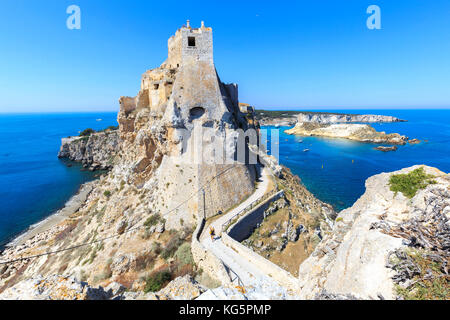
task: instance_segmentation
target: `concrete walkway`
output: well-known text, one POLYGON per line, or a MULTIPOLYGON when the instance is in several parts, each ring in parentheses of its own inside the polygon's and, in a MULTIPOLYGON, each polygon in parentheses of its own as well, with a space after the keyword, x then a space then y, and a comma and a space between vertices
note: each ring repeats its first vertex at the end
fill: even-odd
MULTIPOLYGON (((223 243, 221 237, 222 226, 228 222, 233 216, 247 207, 253 202, 261 198, 268 190, 270 178, 270 174, 268 169, 264 168, 262 172, 258 186, 253 194, 241 204, 223 216, 213 222, 203 230, 200 239, 202 245, 222 261, 226 266, 232 270, 230 274, 234 281, 235 273, 240 278, 246 290, 246 295, 252 299, 288 299, 289 295, 286 289, 278 284, 275 280, 267 276, 261 271, 248 259, 240 255, 235 251, 223 243), (216 232, 216 238, 212 242, 208 231, 211 225, 216 232)), ((238 285, 237 279, 234 283, 238 285)), ((216 294, 218 298, 221 294, 216 294)))

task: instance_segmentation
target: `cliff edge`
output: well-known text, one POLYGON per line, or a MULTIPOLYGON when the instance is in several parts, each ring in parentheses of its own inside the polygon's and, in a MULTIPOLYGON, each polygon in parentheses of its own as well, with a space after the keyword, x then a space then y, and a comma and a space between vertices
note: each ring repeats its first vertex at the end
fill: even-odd
POLYGON ((17 245, 6 248, 0 255, 0 272, 0 292, 6 292, 20 283, 36 277, 71 276, 92 286, 106 286, 117 281, 137 296, 144 293, 157 292, 170 282, 188 275, 210 285, 215 285, 214 273, 210 277, 194 262, 191 251, 192 234, 199 217, 209 218, 239 203, 253 192, 257 173, 257 164, 249 164, 236 161, 228 162, 235 155, 237 147, 234 142, 242 140, 243 132, 251 126, 247 120, 252 115, 244 115, 239 110, 237 84, 223 84, 217 75, 213 58, 212 29, 202 24, 200 28, 182 27, 168 41, 168 58, 159 67, 145 72, 140 81, 141 87, 136 97, 120 97, 118 119, 119 129, 64 139, 58 156, 81 162, 90 169, 110 169, 108 173, 89 183, 91 189, 81 203, 39 234, 27 237, 17 245), (212 158, 213 153, 227 155, 221 159, 212 158), (213 142, 221 141, 218 150, 213 142))
POLYGON ((118 130, 109 130, 109 129, 102 132, 94 132, 86 136, 62 138, 60 150, 58 154, 58 158, 63 158, 82 163, 83 167, 88 168, 93 171, 96 170, 107 170, 112 168, 114 164, 114 160, 120 148, 120 139, 118 130))
POLYGON ((301 287, 300 297, 305 299, 339 297, 367 299, 449 299, 448 282, 448 265, 450 254, 450 175, 433 168, 425 166, 416 166, 395 172, 378 174, 366 180, 366 192, 351 208, 341 211, 338 216, 333 230, 327 234, 308 259, 299 266, 299 279, 301 287), (418 181, 416 194, 408 191, 406 196, 401 192, 392 192, 392 175, 410 182, 401 186, 407 190, 415 190, 408 187, 422 167, 424 171, 422 176, 428 179, 428 183, 418 181), (435 292, 435 288, 442 288, 440 292, 435 292))
POLYGON ((366 115, 353 114, 324 113, 320 112, 317 113, 313 112, 302 112, 298 114, 297 119, 298 122, 306 122, 323 123, 321 124, 330 123, 351 123, 358 122, 362 123, 397 122, 403 122, 406 121, 392 116, 377 115, 365 114, 366 115))

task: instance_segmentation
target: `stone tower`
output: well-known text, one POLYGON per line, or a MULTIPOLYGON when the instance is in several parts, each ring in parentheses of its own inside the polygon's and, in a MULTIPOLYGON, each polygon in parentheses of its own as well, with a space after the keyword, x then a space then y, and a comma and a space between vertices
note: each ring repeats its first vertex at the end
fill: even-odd
MULTIPOLYGON (((253 191, 256 169, 254 165, 207 162, 193 162, 191 158, 193 149, 189 147, 194 141, 194 133, 206 129, 217 138, 226 140, 224 147, 226 153, 232 153, 235 146, 229 142, 232 137, 238 138, 238 129, 246 129, 249 124, 239 108, 237 84, 223 84, 217 74, 213 58, 213 41, 212 28, 205 27, 203 21, 200 28, 193 29, 189 22, 178 30, 168 41, 168 59, 159 67, 145 72, 142 78, 140 93, 135 97, 121 97, 120 102, 121 108, 118 119, 124 144, 129 144, 131 149, 136 149, 135 154, 140 155, 130 176, 137 186, 159 191, 154 193, 154 205, 161 214, 170 211, 165 217, 169 226, 176 228, 184 224, 194 224, 196 219, 201 215, 211 216, 227 209, 239 202, 253 191), (200 192, 185 202, 188 195, 203 189, 205 196, 200 192), (227 174, 214 178, 226 169, 227 174), (181 206, 177 205, 186 202, 181 206)), ((211 143, 211 138, 205 139, 201 137, 201 146, 207 148, 211 143)), ((123 157, 131 157, 129 152, 123 157)), ((215 154, 222 151, 213 150, 215 154)))
POLYGON ((193 61, 204 61, 213 64, 213 45, 212 28, 206 28, 202 22, 201 27, 196 29, 191 28, 188 20, 187 26, 183 27, 176 31, 175 35, 168 40, 168 58, 167 63, 170 68, 176 68, 183 64, 193 61))

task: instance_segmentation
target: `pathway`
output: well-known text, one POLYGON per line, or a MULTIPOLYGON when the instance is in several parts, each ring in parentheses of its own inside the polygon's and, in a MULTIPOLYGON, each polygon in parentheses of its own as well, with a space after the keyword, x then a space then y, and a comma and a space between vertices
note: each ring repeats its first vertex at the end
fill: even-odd
MULTIPOLYGON (((248 259, 240 255, 222 242, 221 235, 223 225, 225 224, 239 212, 247 208, 250 204, 259 199, 268 191, 270 176, 269 170, 264 168, 261 175, 259 183, 254 193, 238 206, 211 223, 211 225, 205 227, 200 237, 200 240, 203 246, 210 251, 217 257, 240 278, 245 288, 247 297, 253 299, 288 299, 289 295, 286 289, 278 284, 275 280, 266 275, 261 271, 248 259), (212 226, 216 232, 216 237, 213 242, 209 235, 209 227, 212 226)), ((210 291, 208 298, 214 299, 214 297, 219 299, 226 298, 224 288, 219 288, 210 291)), ((238 285, 237 280, 234 284, 238 285)))

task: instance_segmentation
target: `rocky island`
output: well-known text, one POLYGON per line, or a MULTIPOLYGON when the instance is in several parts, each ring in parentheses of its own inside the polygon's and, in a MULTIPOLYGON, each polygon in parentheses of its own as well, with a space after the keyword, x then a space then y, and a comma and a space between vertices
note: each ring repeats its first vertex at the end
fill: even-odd
POLYGON ((407 121, 391 116, 366 114, 362 115, 358 114, 344 114, 336 113, 314 112, 300 112, 297 116, 298 123, 299 122, 330 123, 376 123, 403 122, 407 121))
POLYGON ((387 134, 384 132, 377 132, 374 128, 369 125, 361 124, 324 124, 312 122, 299 122, 292 128, 285 131, 288 134, 307 136, 315 136, 335 138, 343 138, 356 141, 381 144, 405 145, 408 140, 408 137, 395 133, 387 134))
POLYGON ((391 116, 377 115, 363 114, 365 115, 355 114, 349 114, 326 112, 296 111, 255 110, 255 116, 261 126, 293 126, 297 123, 310 122, 323 124, 340 123, 379 123, 402 122, 407 121, 391 116))

